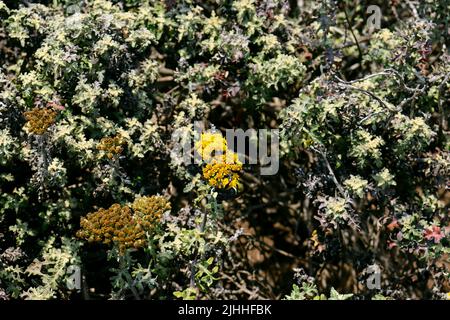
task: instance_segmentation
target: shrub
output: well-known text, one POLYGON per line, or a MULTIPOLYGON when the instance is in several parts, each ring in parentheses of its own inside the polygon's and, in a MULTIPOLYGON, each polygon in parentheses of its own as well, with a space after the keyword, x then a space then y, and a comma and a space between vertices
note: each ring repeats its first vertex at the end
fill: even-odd
POLYGON ((382 29, 373 31, 366 25, 366 1, 306 1, 301 8, 296 1, 215 1, 54 0, 50 1, 0 1, 0 269, 0 299, 69 299, 75 297, 106 299, 236 299, 366 299, 445 298, 449 288, 449 165, 448 118, 450 66, 447 1, 421 1, 417 7, 395 0, 389 8, 383 6, 382 29), (244 164, 222 135, 225 128, 280 129, 280 170, 274 176, 262 176, 257 165, 244 164), (186 157, 191 161, 199 153, 201 161, 189 164, 177 155, 174 135, 181 141, 197 140, 186 157), (369 288, 364 284, 374 266, 381 270, 380 288, 369 288), (77 269, 83 273, 80 289, 70 284, 77 269), (193 123, 201 121, 207 130, 200 136, 193 123))

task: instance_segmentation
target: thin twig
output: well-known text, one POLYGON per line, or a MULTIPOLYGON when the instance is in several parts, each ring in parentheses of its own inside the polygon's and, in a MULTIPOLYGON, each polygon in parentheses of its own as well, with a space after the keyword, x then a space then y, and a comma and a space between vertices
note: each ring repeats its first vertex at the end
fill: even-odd
POLYGON ((346 21, 348 25, 348 27, 355 41, 359 54, 360 60, 362 60, 363 54, 360 45, 358 41, 358 39, 355 34, 351 26, 351 23, 346 9, 344 7, 344 12, 346 21))
POLYGON ((300 258, 290 253, 270 245, 265 242, 254 237, 253 235, 249 234, 244 234, 241 236, 245 236, 252 239, 251 240, 251 241, 255 241, 269 249, 274 251, 284 256, 294 259, 298 260, 300 258))
POLYGON ((347 198, 347 196, 344 189, 340 183, 338 181, 330 164, 328 160, 325 152, 318 149, 314 147, 311 147, 311 149, 320 155, 321 155, 332 178, 338 190, 344 198, 347 198))
POLYGON ((418 14, 417 9, 413 3, 409 0, 406 0, 406 2, 410 8, 415 19, 420 19, 419 15, 418 14))
POLYGON ((388 109, 388 107, 383 100, 371 92, 367 90, 362 89, 354 86, 346 81, 338 77, 336 73, 333 73, 334 78, 338 81, 341 85, 354 90, 357 91, 358 91, 367 95, 378 101, 381 106, 387 109, 388 109))
POLYGON ((251 291, 241 284, 237 282, 231 277, 226 274, 223 274, 222 277, 227 279, 236 286, 239 290, 238 292, 242 292, 248 294, 249 296, 249 300, 256 298, 260 299, 258 300, 266 299, 268 299, 258 294, 259 289, 257 288, 256 288, 252 291, 251 291))

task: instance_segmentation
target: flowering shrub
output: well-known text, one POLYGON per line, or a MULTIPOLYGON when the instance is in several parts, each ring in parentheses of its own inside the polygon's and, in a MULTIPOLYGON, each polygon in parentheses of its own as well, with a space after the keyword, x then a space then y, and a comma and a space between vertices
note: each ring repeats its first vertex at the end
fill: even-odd
POLYGON ((201 158, 206 164, 202 170, 204 179, 207 180, 209 185, 218 189, 226 189, 235 188, 238 186, 239 178, 239 173, 242 169, 242 164, 239 160, 237 154, 227 148, 227 140, 219 133, 203 133, 200 138, 195 147, 201 158))
POLYGON ((222 159, 214 159, 203 168, 203 176, 208 182, 211 186, 219 189, 230 188, 236 188, 238 184, 239 180, 239 176, 238 172, 242 169, 242 164, 239 163, 237 159, 232 163, 228 162, 226 159, 222 159))
MULTIPOLYGON (((450 71, 448 1, 393 2, 387 7, 383 1, 312 1, 194 0, 172 1, 96 0, 2 1, 0 10, 0 299, 264 299, 446 299, 450 291, 449 262, 450 145, 448 138, 448 110, 450 94, 450 71), (280 168, 275 175, 263 175, 260 170, 265 163, 247 163, 223 133, 228 129, 279 129, 280 168), (371 28, 366 8, 377 3, 383 11, 380 28, 371 28), (177 152, 179 145, 190 145, 182 156, 177 152), (205 130, 197 132, 195 122, 201 122, 205 130)), ((245 142, 245 150, 251 150, 252 141, 245 142)))
POLYGON ((100 150, 106 153, 107 157, 110 159, 114 158, 113 157, 121 154, 123 150, 122 144, 124 143, 120 136, 114 136, 116 137, 108 138, 102 138, 97 146, 97 150, 100 150))
POLYGON ((164 198, 157 196, 151 197, 142 197, 135 200, 131 207, 127 206, 122 207, 118 204, 113 205, 107 210, 101 209, 94 213, 89 213, 86 218, 82 218, 80 225, 82 229, 78 231, 77 235, 81 238, 84 238, 90 242, 101 242, 105 244, 115 243, 118 247, 121 254, 129 247, 139 248, 145 245, 146 241, 146 232, 150 232, 159 221, 164 211, 170 209, 170 205, 164 198))
POLYGON ((25 112, 24 115, 27 121, 26 125, 28 128, 29 132, 34 133, 32 134, 40 135, 44 134, 49 127, 54 124, 56 115, 56 111, 49 109, 43 109, 35 108, 30 111, 25 112))

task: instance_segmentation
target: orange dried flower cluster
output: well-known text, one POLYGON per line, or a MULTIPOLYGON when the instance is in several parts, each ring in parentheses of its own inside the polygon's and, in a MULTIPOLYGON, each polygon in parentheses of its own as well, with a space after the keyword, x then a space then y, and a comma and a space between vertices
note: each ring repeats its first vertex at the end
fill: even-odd
POLYGON ((122 154, 123 148, 122 146, 126 143, 120 135, 117 135, 113 137, 108 137, 102 138, 100 142, 97 146, 97 149, 105 152, 108 158, 111 159, 116 155, 122 154))
POLYGON ((77 232, 77 236, 91 242, 100 242, 106 244, 117 244, 122 254, 127 248, 140 248, 146 244, 146 231, 151 231, 160 220, 163 212, 170 210, 170 204, 164 197, 158 196, 151 197, 144 197, 137 199, 131 206, 122 206, 119 204, 114 204, 108 209, 102 208, 95 212, 89 214, 81 219, 80 223, 81 229, 77 232))
POLYGON ((135 200, 132 206, 136 220, 145 230, 149 230, 153 228, 156 223, 161 219, 163 213, 171 209, 171 205, 164 197, 160 196, 152 196, 150 197, 141 197, 135 200))
POLYGON ((42 135, 46 132, 49 127, 55 123, 56 115, 57 117, 57 112, 51 108, 48 107, 44 108, 40 108, 36 107, 31 110, 23 113, 27 121, 26 125, 28 130, 32 133, 38 135, 42 135))
POLYGON ((122 252, 127 248, 135 247, 136 248, 142 247, 145 243, 145 233, 141 226, 134 222, 131 210, 127 205, 123 207, 118 204, 114 204, 108 209, 101 209, 93 213, 89 213, 85 218, 82 218, 80 223, 81 229, 77 232, 77 236, 85 239, 91 242, 101 242, 105 244, 117 243, 121 252, 122 252))

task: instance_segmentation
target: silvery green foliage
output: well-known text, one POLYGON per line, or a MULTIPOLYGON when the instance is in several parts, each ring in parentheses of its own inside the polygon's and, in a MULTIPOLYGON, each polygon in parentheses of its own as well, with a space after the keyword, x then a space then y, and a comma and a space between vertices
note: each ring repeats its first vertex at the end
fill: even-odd
POLYGON ((36 277, 38 280, 36 285, 28 288, 21 294, 21 298, 32 300, 45 300, 55 298, 59 290, 66 291, 67 287, 67 280, 70 275, 67 271, 70 266, 79 265, 80 261, 77 253, 79 245, 77 242, 67 238, 62 238, 60 245, 55 244, 55 238, 50 238, 43 248, 41 259, 34 259, 30 265, 25 269, 24 273, 28 276, 36 277))
POLYGON ((307 276, 303 269, 294 269, 295 273, 294 276, 296 280, 297 284, 293 284, 291 293, 283 298, 286 300, 347 300, 353 297, 353 294, 340 294, 332 287, 329 294, 329 298, 324 294, 319 294, 319 292, 314 278, 307 276))
MULTIPOLYGON (((384 29, 376 33, 367 48, 373 72, 353 81, 344 81, 337 72, 331 72, 315 79, 311 84, 302 89, 299 95, 280 115, 286 155, 307 152, 315 156, 310 173, 301 170, 298 175, 305 194, 312 197, 317 209, 316 217, 319 221, 326 240, 331 229, 338 236, 347 234, 353 227, 357 234, 366 234, 371 226, 366 222, 373 218, 380 219, 390 226, 389 246, 419 257, 424 265, 429 266, 448 253, 448 200, 441 196, 448 191, 448 131, 447 121, 436 114, 448 100, 442 90, 449 87, 448 53, 443 50, 441 59, 435 62, 432 70, 424 69, 428 60, 426 48, 431 40, 432 24, 422 21, 408 22, 409 28, 394 32, 384 29), (431 175, 431 167, 446 168, 431 175), (318 179, 317 171, 322 172, 326 175, 318 179), (314 176, 317 181, 308 178, 308 174, 314 176)), ((349 244, 341 241, 342 250, 349 244)), ((292 294, 299 296, 298 286, 292 294)), ((443 274, 449 274, 442 267, 443 274)))
MULTIPOLYGON (((419 297, 404 284, 410 274, 402 275, 384 258, 397 249, 421 269, 431 272, 436 282, 433 291, 423 289, 425 297, 441 297, 448 271, 435 262, 449 254, 448 203, 448 178, 450 171, 448 133, 449 69, 448 40, 440 27, 449 25, 445 10, 446 1, 421 1, 416 12, 426 19, 406 18, 367 37, 363 26, 348 30, 345 14, 331 1, 306 1, 302 9, 286 0, 255 1, 251 0, 221 1, 54 0, 24 5, 0 1, 0 293, 0 298, 52 299, 69 297, 73 292, 64 285, 69 265, 81 263, 88 285, 96 286, 86 261, 101 259, 99 275, 113 270, 112 290, 99 298, 278 298, 285 295, 265 282, 264 264, 283 271, 277 263, 249 263, 248 252, 257 242, 233 229, 239 224, 257 233, 281 224, 295 243, 289 249, 302 247, 311 270, 317 271, 336 260, 355 266, 355 274, 380 259, 385 269, 386 292, 364 292, 365 297, 419 297), (261 181, 248 169, 244 190, 237 201, 221 206, 222 193, 211 192, 198 167, 186 165, 173 151, 172 133, 178 132, 184 141, 195 137, 193 121, 215 120, 217 127, 281 128, 283 162, 279 176, 261 181), (105 248, 79 242, 75 235, 81 216, 116 203, 127 204, 139 195, 170 194, 175 209, 165 217, 144 252, 130 250, 124 258, 113 250, 104 258, 105 248), (53 107, 58 111, 57 121, 41 136, 26 131, 23 113, 37 107, 53 107), (122 153, 110 160, 96 148, 102 138, 120 135, 124 141, 122 153), (316 230, 314 241, 300 238, 294 219, 310 236, 316 230), (276 214, 266 214, 271 202, 277 203, 276 214), (299 211, 310 213, 307 220, 298 219, 299 211), (231 276, 218 280, 218 272, 231 276), (245 282, 251 290, 235 286, 245 282)), ((290 298, 308 299, 325 297, 311 278, 295 285, 290 298)), ((293 255, 275 248, 279 243, 266 234, 275 247, 266 255, 276 260, 281 251, 291 259, 293 255)), ((329 285, 323 294, 336 299, 350 298, 335 291, 329 285)), ((355 15, 354 25, 364 25, 362 17, 355 15)), ((410 9, 403 2, 398 8, 400 14, 410 9)))
POLYGON ((13 139, 7 127, 1 130, 0 139, 0 158, 2 162, 2 164, 5 164, 13 158, 17 153, 19 146, 17 142, 13 139))

